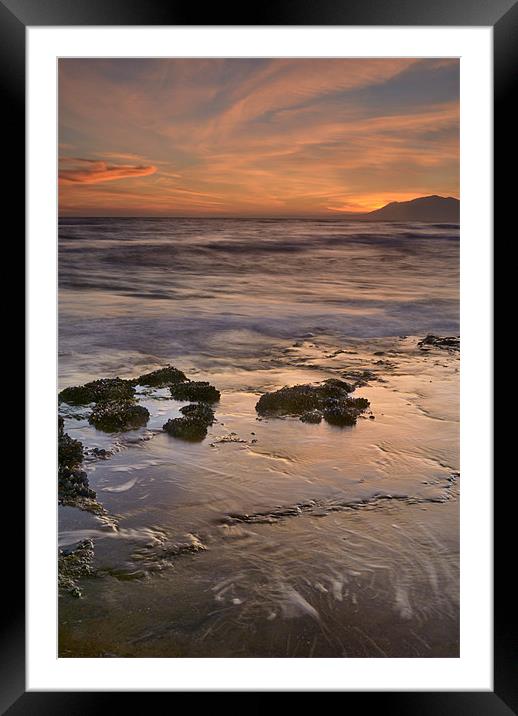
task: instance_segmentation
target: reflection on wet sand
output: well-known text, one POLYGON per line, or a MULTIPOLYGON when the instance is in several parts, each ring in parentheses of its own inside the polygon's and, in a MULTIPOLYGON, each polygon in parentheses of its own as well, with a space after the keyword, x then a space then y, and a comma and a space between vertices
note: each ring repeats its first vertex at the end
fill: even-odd
POLYGON ((163 389, 138 389, 138 399, 152 414, 146 428, 116 435, 98 432, 77 409, 66 408, 65 429, 86 445, 112 451, 109 459, 89 459, 89 481, 117 525, 104 525, 93 516, 62 507, 59 538, 63 547, 91 537, 95 544, 95 576, 81 580, 83 600, 61 599, 60 655, 65 656, 455 656, 458 652, 458 352, 437 350, 422 351, 416 337, 350 342, 345 350, 309 338, 273 353, 269 369, 249 371, 215 371, 209 376, 223 392, 206 441, 193 444, 172 438, 160 429, 166 419, 179 415, 183 403, 166 397, 163 389), (359 379, 360 374, 368 377, 353 395, 368 397, 372 409, 351 428, 301 423, 297 418, 262 418, 254 410, 259 395, 272 388, 340 376, 359 379))

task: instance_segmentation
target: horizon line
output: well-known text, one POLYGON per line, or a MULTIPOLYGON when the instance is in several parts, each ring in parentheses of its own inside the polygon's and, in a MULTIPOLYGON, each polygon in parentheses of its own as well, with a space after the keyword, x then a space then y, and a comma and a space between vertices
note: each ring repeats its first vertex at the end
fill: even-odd
MULTIPOLYGON (((195 219, 211 220, 223 221, 221 220, 237 221, 239 220, 246 221, 361 221, 361 219, 348 216, 202 216, 200 215, 190 216, 151 214, 65 214, 58 217, 58 221, 62 219, 186 219, 190 220, 195 219)), ((387 219, 372 217, 371 222, 382 224, 397 224, 409 222, 424 224, 443 224, 460 223, 457 221, 442 221, 435 219, 387 219)))
MULTIPOLYGON (((374 217, 381 210, 393 204, 409 204, 421 199, 438 198, 447 200, 452 199, 460 203, 460 198, 453 195, 430 194, 403 201, 392 200, 378 208, 365 211, 338 211, 333 213, 329 212, 316 214, 259 215, 251 214, 224 214, 220 215, 204 214, 187 215, 181 214, 100 214, 84 214, 68 213, 60 214, 58 209, 58 219, 73 218, 132 218, 197 219, 245 219, 256 220, 265 219, 269 220, 290 219, 298 220, 303 219, 310 219, 314 220, 321 219, 337 220, 344 219, 353 220, 366 218, 373 214, 372 220, 384 221, 374 217)), ((402 221, 400 220, 387 220, 390 221, 402 221)))

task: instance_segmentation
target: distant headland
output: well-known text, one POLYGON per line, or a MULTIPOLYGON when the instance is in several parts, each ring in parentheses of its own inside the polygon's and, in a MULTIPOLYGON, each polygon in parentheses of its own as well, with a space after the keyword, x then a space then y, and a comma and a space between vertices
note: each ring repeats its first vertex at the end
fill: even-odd
POLYGON ((401 202, 391 202, 379 209, 364 213, 349 212, 342 215, 350 220, 367 221, 415 221, 445 223, 458 223, 460 215, 460 201, 453 197, 444 197, 436 195, 432 195, 401 202))

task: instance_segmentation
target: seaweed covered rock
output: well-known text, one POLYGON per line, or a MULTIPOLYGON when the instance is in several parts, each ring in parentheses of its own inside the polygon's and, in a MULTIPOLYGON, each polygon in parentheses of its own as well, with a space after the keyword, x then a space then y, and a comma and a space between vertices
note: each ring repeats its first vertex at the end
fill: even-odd
POLYGON ((425 337, 425 338, 418 342, 418 346, 422 348, 424 346, 431 346, 445 349, 454 350, 460 350, 460 338, 457 336, 448 336, 442 337, 430 334, 425 337))
POLYGON ((261 415, 270 416, 299 415, 301 421, 309 423, 319 423, 323 418, 331 424, 343 426, 354 425, 358 417, 369 405, 369 401, 365 398, 351 398, 349 394, 355 388, 344 381, 336 379, 329 379, 320 384, 307 384, 285 387, 273 392, 264 394, 256 404, 256 411, 261 415))
POLYGON ((97 404, 89 417, 89 422, 98 429, 107 432, 114 432, 135 429, 144 426, 149 419, 150 415, 147 409, 131 400, 116 400, 107 402, 101 402, 97 404))
MULTIPOLYGON (((370 381, 375 381, 379 380, 378 376, 374 372, 370 370, 350 370, 344 373, 343 372, 343 377, 354 382, 354 388, 366 386, 370 381)), ((380 353, 384 355, 384 351, 380 353)), ((377 355, 376 353, 373 355, 377 355)))
POLYGON ((65 402, 72 405, 86 405, 92 403, 96 403, 117 400, 131 399, 134 395, 135 391, 132 381, 125 380, 118 378, 104 378, 87 383, 82 386, 74 386, 63 389, 58 396, 59 402, 65 402))
POLYGON ((90 488, 87 474, 82 465, 84 454, 83 444, 79 441, 72 438, 64 431, 64 419, 58 415, 58 505, 71 506, 99 515, 107 514, 104 508, 96 499, 96 492, 90 488))
POLYGON ((99 516, 106 515, 106 510, 97 500, 95 491, 89 487, 89 483, 86 471, 83 470, 81 466, 70 467, 59 467, 58 474, 58 505, 75 507, 99 516))
POLYGON ((214 412, 208 404, 203 403, 191 404, 187 405, 180 409, 183 415, 182 417, 168 420, 163 427, 164 431, 173 436, 188 440, 198 441, 202 440, 206 437, 208 428, 214 421, 214 412))
POLYGON ((300 415, 315 410, 322 410, 327 399, 346 399, 353 388, 349 383, 336 379, 329 379, 318 385, 305 384, 288 387, 284 387, 279 390, 263 394, 256 405, 256 410, 259 414, 264 415, 277 413, 283 415, 300 415))
POLYGON ((354 392, 355 386, 343 380, 334 378, 323 380, 323 384, 326 390, 330 392, 337 391, 346 391, 344 392, 349 393, 354 392))
POLYGON ((86 472, 82 469, 83 453, 83 446, 81 442, 70 437, 64 430, 63 418, 58 417, 58 500, 59 504, 87 507, 87 505, 78 504, 86 500, 88 504, 95 503, 96 493, 90 489, 86 472))
POLYGON ((79 465, 83 459, 83 446, 81 442, 72 438, 66 433, 63 432, 63 427, 61 427, 58 437, 58 465, 61 467, 68 467, 70 468, 79 465))
POLYGON ((326 421, 332 425, 343 426, 353 426, 356 422, 358 413, 353 409, 350 408, 345 401, 339 401, 325 408, 323 415, 326 421))
POLYGON ((185 416, 194 418, 209 425, 214 422, 215 416, 213 409, 207 403, 201 402, 194 404, 189 404, 180 408, 180 412, 185 416))
POLYGON ((64 431, 64 419, 58 415, 58 466, 60 470, 67 468, 70 469, 80 466, 83 460, 83 444, 79 441, 72 438, 64 431))
POLYGON ((370 405, 370 401, 366 398, 362 397, 356 398, 349 398, 347 402, 349 407, 358 411, 361 412, 367 409, 370 405))
POLYGON ((356 424, 358 416, 366 410, 370 405, 369 401, 364 397, 354 398, 349 397, 345 400, 337 399, 327 399, 323 414, 324 419, 330 424, 340 426, 351 426, 356 424))
POLYGON ((206 381, 186 381, 171 386, 171 393, 172 397, 178 400, 183 400, 202 401, 210 403, 218 401, 220 398, 220 391, 206 381))
POLYGON ((321 411, 317 409, 305 412, 300 416, 300 420, 303 422, 317 424, 322 421, 323 415, 321 411))
POLYGON ((170 365, 142 375, 132 381, 135 384, 153 387, 162 387, 181 382, 188 380, 183 372, 176 368, 170 365))
POLYGON ((82 577, 93 575, 92 563, 94 552, 92 540, 88 539, 81 542, 73 549, 60 549, 58 556, 58 587, 60 595, 67 593, 77 598, 82 596, 78 581, 82 577))
POLYGON ((83 499, 95 500, 96 496, 95 491, 90 488, 86 472, 79 467, 70 467, 66 466, 60 468, 58 472, 58 503, 64 505, 79 506, 83 499))

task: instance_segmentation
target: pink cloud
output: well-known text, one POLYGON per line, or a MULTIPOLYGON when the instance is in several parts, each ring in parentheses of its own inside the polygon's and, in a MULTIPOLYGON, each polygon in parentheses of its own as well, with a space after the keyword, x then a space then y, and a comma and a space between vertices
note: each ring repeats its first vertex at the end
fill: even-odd
POLYGON ((149 175, 154 174, 158 169, 152 165, 110 165, 104 161, 92 160, 80 158, 64 158, 59 173, 59 178, 61 183, 86 184, 95 184, 103 182, 149 175))

